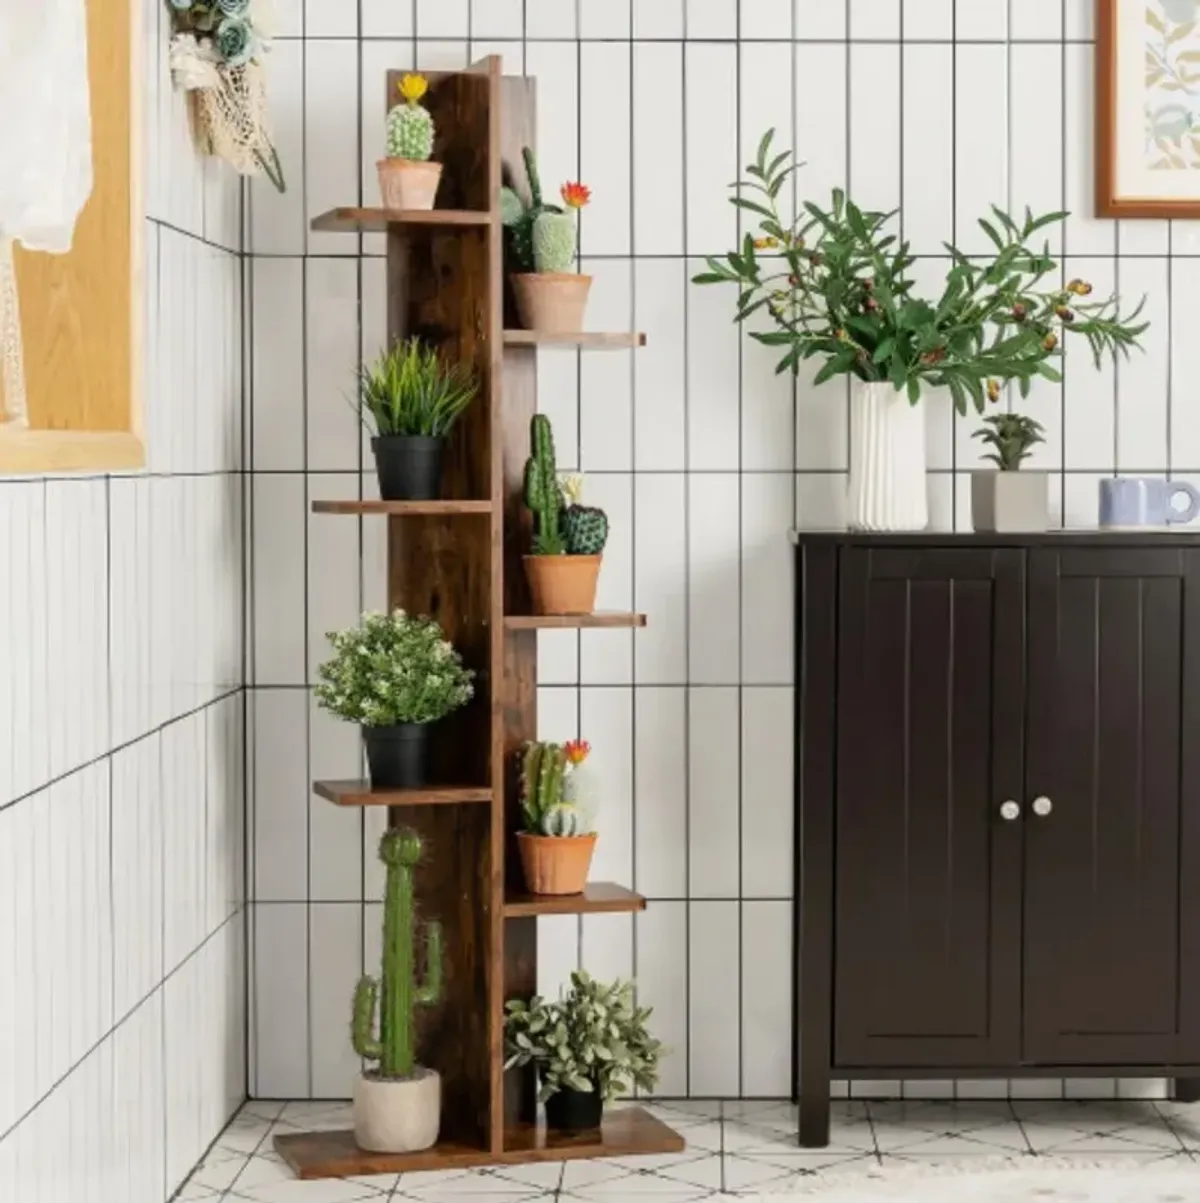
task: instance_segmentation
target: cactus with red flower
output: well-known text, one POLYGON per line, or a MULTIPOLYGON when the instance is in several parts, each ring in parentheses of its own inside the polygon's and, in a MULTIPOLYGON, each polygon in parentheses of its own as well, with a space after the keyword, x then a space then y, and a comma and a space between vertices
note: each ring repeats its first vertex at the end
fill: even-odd
POLYGON ((590 189, 581 182, 566 182, 559 191, 565 207, 544 202, 536 159, 532 150, 526 146, 523 155, 530 198, 528 204, 513 186, 505 185, 501 190, 501 218, 509 233, 509 246, 513 270, 522 273, 559 273, 569 271, 576 256, 576 213, 590 201, 590 189))

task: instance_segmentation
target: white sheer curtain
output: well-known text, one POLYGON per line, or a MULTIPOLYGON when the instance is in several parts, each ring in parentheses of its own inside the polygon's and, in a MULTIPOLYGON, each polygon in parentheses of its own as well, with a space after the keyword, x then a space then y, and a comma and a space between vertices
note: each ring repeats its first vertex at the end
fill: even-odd
POLYGON ((0 0, 0 365, 7 419, 23 420, 26 410, 17 291, 12 252, 15 241, 35 250, 62 253, 70 249, 76 219, 92 188, 91 137, 86 32, 86 0, 0 0))

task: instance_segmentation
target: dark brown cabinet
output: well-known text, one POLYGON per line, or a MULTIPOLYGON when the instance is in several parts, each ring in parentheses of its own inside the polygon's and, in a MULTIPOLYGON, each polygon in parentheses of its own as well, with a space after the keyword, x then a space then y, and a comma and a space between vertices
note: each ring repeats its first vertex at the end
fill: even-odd
POLYGON ((1200 1071, 1200 542, 1179 535, 875 536, 800 534, 797 565, 796 992, 795 1092, 801 1104, 801 1144, 827 1143, 829 1078, 1149 1074, 1196 1079, 1200 1071))

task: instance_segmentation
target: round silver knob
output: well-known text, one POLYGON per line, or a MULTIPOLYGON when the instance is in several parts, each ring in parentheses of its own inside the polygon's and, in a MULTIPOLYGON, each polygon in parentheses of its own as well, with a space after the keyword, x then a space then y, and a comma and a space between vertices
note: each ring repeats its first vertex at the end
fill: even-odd
POLYGON ((1053 804, 1050 798, 1045 796, 1039 796, 1032 802, 1032 809, 1036 816, 1043 818, 1049 815, 1053 809, 1053 804))
POLYGON ((1015 821, 1020 815, 1020 806, 1016 801, 1008 800, 1000 806, 1000 816, 1006 821, 1015 821))

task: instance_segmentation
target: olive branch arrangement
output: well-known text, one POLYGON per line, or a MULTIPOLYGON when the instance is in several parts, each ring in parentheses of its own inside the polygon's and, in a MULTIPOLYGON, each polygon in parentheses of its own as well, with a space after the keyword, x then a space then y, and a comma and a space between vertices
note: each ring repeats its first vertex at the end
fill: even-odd
POLYGON ((708 271, 693 277, 696 284, 731 283, 738 285, 737 323, 765 308, 776 329, 748 331, 761 344, 785 349, 775 371, 798 371, 800 362, 819 356, 825 360, 814 378, 818 384, 844 373, 868 382, 889 382, 916 404, 924 386, 948 388, 959 413, 966 414, 969 399, 978 411, 999 398, 1002 381, 1016 380, 1024 398, 1035 379, 1062 380, 1052 361, 1061 354, 1061 334, 1081 335, 1087 342, 1098 367, 1104 355, 1127 357, 1149 324, 1138 322, 1145 300, 1125 315, 1116 296, 1091 302, 1092 285, 1077 279, 1062 287, 1047 280, 1059 268, 1045 243, 1040 251, 1030 245, 1035 235, 1069 216, 1063 211, 1036 216, 1027 208, 1020 224, 997 206, 979 224, 996 248, 991 260, 980 263, 944 242, 951 261, 941 296, 930 300, 917 295, 909 271, 915 261, 908 243, 886 230, 898 212, 862 211, 837 188, 829 210, 808 201, 790 222, 780 214, 779 196, 787 180, 800 168, 788 150, 772 155, 773 130, 766 131, 744 179, 734 183, 731 203, 759 219, 759 234, 746 233, 740 250, 707 260, 708 271))

